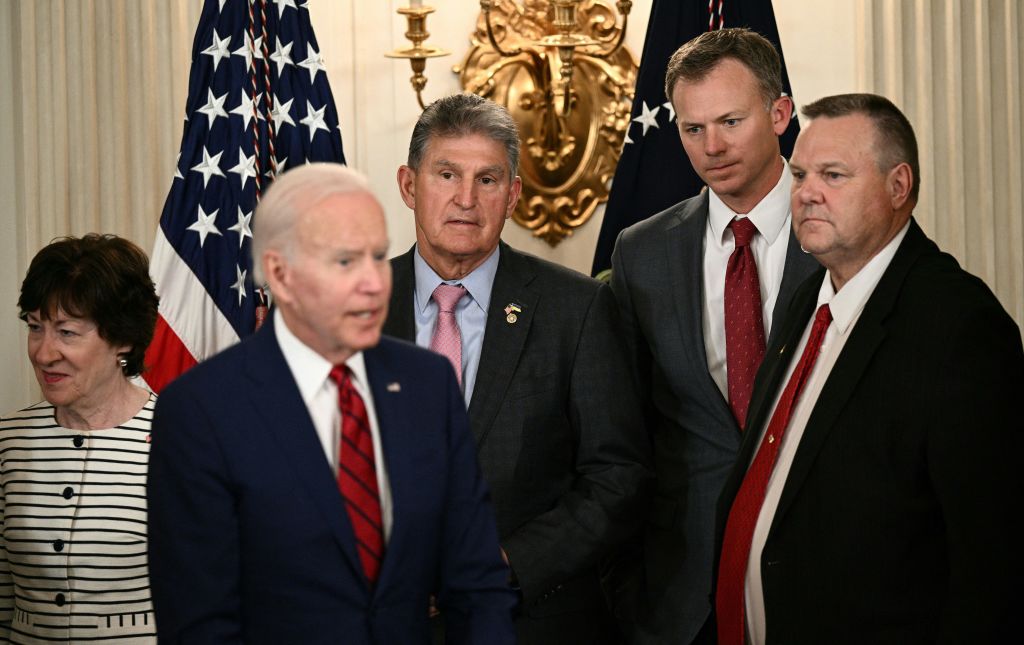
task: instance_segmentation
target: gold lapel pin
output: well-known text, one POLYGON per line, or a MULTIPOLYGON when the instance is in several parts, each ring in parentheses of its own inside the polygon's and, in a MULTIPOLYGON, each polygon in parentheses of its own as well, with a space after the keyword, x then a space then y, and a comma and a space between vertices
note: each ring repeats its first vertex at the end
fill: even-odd
POLYGON ((522 313, 522 308, 518 305, 514 303, 510 303, 503 309, 506 314, 506 321, 510 324, 514 324, 518 321, 517 313, 522 313))
POLYGON ((396 393, 401 391, 401 387, 399 382, 392 382, 387 384, 386 389, 389 392, 396 393))

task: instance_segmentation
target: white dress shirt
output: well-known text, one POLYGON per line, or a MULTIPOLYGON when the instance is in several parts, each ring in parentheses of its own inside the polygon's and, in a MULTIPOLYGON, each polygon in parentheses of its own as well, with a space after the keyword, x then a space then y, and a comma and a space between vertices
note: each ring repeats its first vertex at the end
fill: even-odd
MULTIPOLYGON (((754 530, 745 580, 745 610, 748 639, 753 645, 760 645, 765 642, 766 622, 761 572, 761 557, 788 474, 808 420, 832 369, 873 291, 893 258, 909 227, 909 221, 897 235, 836 293, 833 287, 830 272, 826 272, 818 297, 816 308, 828 303, 833 319, 824 337, 819 354, 799 398, 792 410, 789 423, 783 435, 774 467, 767 486, 766 493, 754 530)), ((780 383, 772 408, 772 414, 806 346, 814 319, 812 315, 793 354, 793 358, 785 377, 780 383)), ((762 438, 772 415, 769 415, 759 433, 762 438)))
MULTIPOLYGON (((276 338, 305 404, 322 446, 328 463, 337 479, 341 433, 341 418, 337 385, 329 375, 333 365, 295 336, 288 328, 279 310, 274 310, 274 322, 276 338)), ((382 451, 380 432, 372 394, 369 386, 363 353, 357 352, 344 362, 351 369, 353 385, 363 400, 368 416, 375 459, 383 526, 383 536, 386 545, 389 538, 393 521, 392 502, 386 466, 382 451)))
POLYGON ((737 215, 709 188, 709 214, 704 243, 703 268, 703 334, 709 372, 724 397, 728 400, 728 385, 724 320, 724 292, 728 260, 735 248, 735 240, 728 223, 738 217, 748 217, 757 228, 759 234, 754 236, 750 245, 757 267, 761 293, 765 340, 769 336, 773 319, 773 312, 783 275, 791 228, 790 189, 792 180, 787 161, 783 160, 782 173, 775 187, 746 215, 737 215))

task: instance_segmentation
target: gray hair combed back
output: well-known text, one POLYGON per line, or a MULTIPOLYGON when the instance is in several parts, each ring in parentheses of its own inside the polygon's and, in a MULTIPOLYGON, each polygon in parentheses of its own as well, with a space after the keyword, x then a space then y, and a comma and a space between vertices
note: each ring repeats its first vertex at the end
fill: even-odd
POLYGON ((773 44, 756 32, 743 28, 728 28, 706 32, 682 45, 670 58, 666 70, 665 93, 670 102, 675 85, 680 81, 700 82, 722 61, 730 58, 739 62, 749 69, 758 83, 760 92, 768 108, 782 95, 781 60, 773 44))
POLYGON ((414 128, 410 143, 407 165, 414 170, 418 170, 428 144, 433 137, 445 138, 472 135, 481 135, 500 144, 505 148, 509 163, 510 178, 517 175, 520 152, 519 133, 515 122, 506 108, 490 100, 471 93, 463 93, 448 96, 437 100, 427 106, 420 116, 414 128))
POLYGON ((284 253, 286 257, 293 258, 293 251, 295 223, 299 216, 317 204, 334 195, 353 193, 372 193, 366 177, 357 171, 335 163, 309 163, 290 169, 275 180, 266 192, 256 209, 252 230, 253 275, 255 285, 265 284, 261 258, 268 249, 275 249, 284 253))

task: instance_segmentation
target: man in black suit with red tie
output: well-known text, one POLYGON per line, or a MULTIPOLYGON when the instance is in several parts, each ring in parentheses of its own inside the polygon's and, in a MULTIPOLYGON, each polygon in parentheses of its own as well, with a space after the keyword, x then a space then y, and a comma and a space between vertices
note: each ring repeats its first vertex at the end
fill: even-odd
POLYGON ((797 290, 777 342, 770 347, 756 381, 743 446, 719 505, 719 560, 715 602, 719 644, 916 643, 1002 643, 1019 639, 1020 584, 1024 574, 1017 515, 1024 493, 1019 459, 1024 449, 1024 429, 1017 405, 1024 388, 1024 353, 1019 329, 987 287, 929 240, 912 217, 920 183, 915 136, 905 116, 888 100, 868 93, 826 97, 802 109, 807 119, 791 159, 793 225, 800 244, 825 266, 797 290))

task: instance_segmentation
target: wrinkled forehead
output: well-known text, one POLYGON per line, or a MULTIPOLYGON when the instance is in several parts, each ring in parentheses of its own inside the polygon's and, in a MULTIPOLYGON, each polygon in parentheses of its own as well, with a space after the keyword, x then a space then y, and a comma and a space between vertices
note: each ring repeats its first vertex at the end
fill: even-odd
POLYGON ((493 165, 504 172, 512 166, 504 143, 483 132, 466 132, 449 135, 432 135, 425 146, 424 161, 433 165, 442 164, 464 166, 474 164, 493 165))

